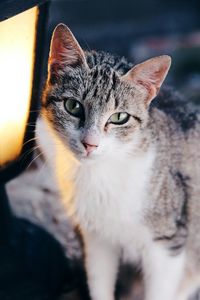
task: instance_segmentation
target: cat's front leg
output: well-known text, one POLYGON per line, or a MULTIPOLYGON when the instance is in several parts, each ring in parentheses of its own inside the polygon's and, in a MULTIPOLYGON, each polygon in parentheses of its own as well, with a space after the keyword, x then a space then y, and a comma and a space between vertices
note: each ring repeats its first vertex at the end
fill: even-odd
POLYGON ((118 270, 119 254, 118 250, 111 244, 98 238, 95 234, 88 234, 84 235, 85 249, 85 259, 86 267, 88 282, 90 293, 92 300, 114 300, 115 284, 118 270))
POLYGON ((164 248, 159 245, 155 245, 148 248, 143 258, 143 263, 145 282, 145 300, 177 300, 179 290, 184 271, 185 259, 185 253, 183 252, 175 256, 171 256, 169 252, 164 248))

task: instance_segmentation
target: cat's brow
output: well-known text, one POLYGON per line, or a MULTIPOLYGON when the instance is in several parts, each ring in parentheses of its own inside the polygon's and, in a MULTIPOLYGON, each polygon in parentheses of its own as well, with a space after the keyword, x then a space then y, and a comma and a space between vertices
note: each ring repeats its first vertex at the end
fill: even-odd
POLYGON ((97 83, 94 89, 93 95, 94 99, 96 97, 98 93, 98 87, 99 89, 98 84, 99 83, 97 83))
POLYGON ((117 96, 114 97, 115 103, 115 108, 116 110, 119 105, 119 100, 117 96))
POLYGON ((117 72, 113 72, 112 80, 113 84, 113 89, 115 90, 118 83, 119 83, 119 79, 116 73, 117 72))
POLYGON ((107 95, 105 100, 107 104, 109 102, 112 90, 112 86, 108 91, 107 95))
MULTIPOLYGON (((106 86, 105 90, 107 90, 107 95, 105 97, 105 102, 108 103, 111 98, 111 94, 116 88, 116 76, 115 71, 111 69, 110 71, 109 69, 110 74, 109 75, 107 74, 104 75, 104 84, 105 82, 107 86, 106 86), (110 80, 106 80, 106 75, 109 79, 110 80)), ((118 101, 116 102, 115 100, 115 109, 118 105, 118 101)))
MULTIPOLYGON (((117 72, 113 72, 112 79, 112 87, 113 91, 116 91, 117 85, 119 82, 119 78, 116 73, 117 72)), ((115 102, 115 108, 116 110, 119 105, 120 101, 117 95, 116 94, 114 98, 115 102)))

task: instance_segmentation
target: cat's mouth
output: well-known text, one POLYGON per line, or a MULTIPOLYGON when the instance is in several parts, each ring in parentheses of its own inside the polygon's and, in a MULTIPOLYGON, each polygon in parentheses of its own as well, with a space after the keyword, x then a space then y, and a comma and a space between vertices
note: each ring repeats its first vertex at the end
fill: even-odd
POLYGON ((85 150, 82 156, 82 159, 86 160, 85 159, 89 160, 90 159, 94 159, 97 155, 95 152, 94 150, 94 152, 90 152, 90 153, 86 151, 85 150))
POLYGON ((79 157, 80 160, 84 162, 85 161, 91 161, 95 160, 98 156, 98 152, 97 149, 89 150, 84 148, 83 151, 79 157))

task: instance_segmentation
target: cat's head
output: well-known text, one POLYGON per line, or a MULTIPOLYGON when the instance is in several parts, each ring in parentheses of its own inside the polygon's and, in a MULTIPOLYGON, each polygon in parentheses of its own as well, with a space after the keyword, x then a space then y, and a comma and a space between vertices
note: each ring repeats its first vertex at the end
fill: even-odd
POLYGON ((118 59, 113 56, 106 53, 90 52, 84 52, 71 32, 65 25, 60 24, 55 29, 52 37, 48 69, 48 77, 43 99, 43 113, 50 126, 62 142, 79 160, 92 159, 100 157, 110 157, 115 154, 120 155, 129 151, 138 140, 140 134, 147 124, 148 116, 148 108, 151 101, 157 94, 162 83, 166 76, 170 66, 171 61, 170 57, 166 55, 150 59, 131 68, 129 64, 123 59, 118 59))

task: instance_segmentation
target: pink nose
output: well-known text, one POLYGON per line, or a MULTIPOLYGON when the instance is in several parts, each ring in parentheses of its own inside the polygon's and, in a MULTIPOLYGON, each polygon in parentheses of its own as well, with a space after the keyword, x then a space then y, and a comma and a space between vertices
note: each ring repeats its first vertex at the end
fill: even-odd
POLYGON ((88 155, 92 152, 97 149, 98 145, 92 145, 87 143, 83 141, 82 142, 82 143, 84 146, 87 152, 87 156, 88 155))

